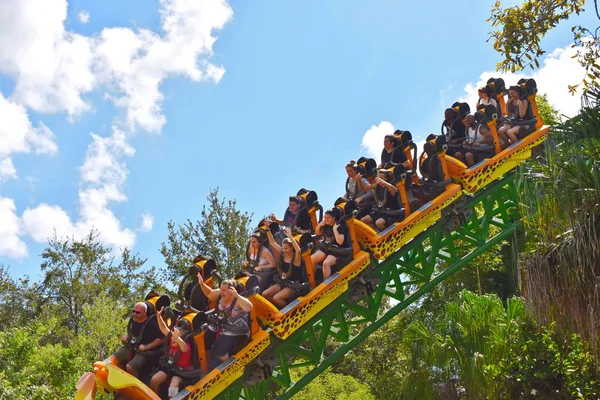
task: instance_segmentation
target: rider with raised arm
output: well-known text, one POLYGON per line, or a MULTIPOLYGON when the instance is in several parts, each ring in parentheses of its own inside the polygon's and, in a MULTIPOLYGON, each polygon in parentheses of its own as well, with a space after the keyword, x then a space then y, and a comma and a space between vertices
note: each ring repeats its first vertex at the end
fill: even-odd
POLYGON ((347 178, 345 188, 345 193, 343 197, 346 200, 354 200, 358 205, 362 202, 370 200, 373 196, 372 190, 364 190, 363 187, 369 184, 368 180, 358 173, 358 166, 355 160, 351 160, 345 167, 346 172, 348 177, 347 178), (359 181, 363 184, 362 185, 358 183, 359 181))
POLYGON ((252 309, 253 305, 247 298, 239 294, 235 287, 237 282, 232 279, 224 280, 221 284, 219 289, 211 289, 204 281, 200 272, 197 275, 200 288, 204 294, 208 299, 217 303, 215 309, 216 313, 216 320, 209 323, 208 329, 205 333, 205 349, 210 352, 208 367, 208 371, 212 370, 222 362, 226 360, 246 342, 250 333, 249 318, 249 313, 252 309))
POLYGON ((284 231, 287 237, 283 239, 281 247, 276 241, 270 231, 266 231, 269 241, 275 252, 279 254, 277 265, 279 276, 274 278, 276 283, 265 290, 261 295, 280 309, 284 307, 291 298, 299 294, 296 289, 287 285, 289 283, 301 283, 305 282, 303 271, 304 261, 301 255, 301 250, 297 242, 293 237, 290 229, 286 227, 284 231))
POLYGON ((370 213, 362 217, 361 221, 372 227, 376 231, 384 230, 387 226, 404 218, 404 214, 401 210, 398 194, 398 188, 389 182, 391 174, 390 171, 383 169, 378 171, 378 175, 373 184, 375 192, 375 198, 377 202, 373 207, 370 213))
POLYGON ((270 221, 282 226, 288 227, 297 232, 302 233, 311 231, 312 227, 310 219, 307 214, 299 215, 302 204, 302 200, 297 196, 290 196, 289 199, 288 207, 285 212, 282 220, 278 219, 272 212, 269 217, 270 221))
POLYGON ((316 234, 321 235, 321 239, 317 247, 317 251, 311 255, 311 259, 313 267, 322 262, 323 274, 323 280, 327 279, 332 274, 332 268, 336 265, 339 256, 335 255, 335 249, 340 249, 346 247, 346 239, 348 235, 348 229, 346 225, 338 222, 341 216, 339 209, 333 208, 325 212, 323 219, 316 227, 316 234))
POLYGON ((169 345, 165 350, 165 354, 161 361, 159 371, 154 374, 151 379, 151 387, 154 392, 159 394, 161 385, 170 378, 168 393, 169 398, 173 397, 179 392, 179 388, 182 378, 174 373, 174 366, 184 370, 189 370, 193 369, 192 355, 191 346, 183 339, 190 331, 190 323, 184 319, 180 319, 171 331, 162 318, 163 307, 157 314, 158 327, 168 340, 169 345))

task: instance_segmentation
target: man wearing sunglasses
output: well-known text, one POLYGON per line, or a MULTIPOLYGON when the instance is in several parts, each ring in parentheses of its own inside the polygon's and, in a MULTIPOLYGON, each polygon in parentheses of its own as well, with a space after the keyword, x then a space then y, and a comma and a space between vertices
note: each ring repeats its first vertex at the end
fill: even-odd
POLYGON ((133 307, 130 321, 128 325, 128 334, 121 336, 124 346, 112 355, 118 360, 119 365, 126 365, 124 369, 132 375, 138 377, 142 371, 150 367, 152 363, 157 357, 152 354, 151 350, 162 350, 161 347, 164 342, 164 334, 159 330, 156 314, 148 315, 148 308, 147 304, 143 302, 139 302, 133 307))

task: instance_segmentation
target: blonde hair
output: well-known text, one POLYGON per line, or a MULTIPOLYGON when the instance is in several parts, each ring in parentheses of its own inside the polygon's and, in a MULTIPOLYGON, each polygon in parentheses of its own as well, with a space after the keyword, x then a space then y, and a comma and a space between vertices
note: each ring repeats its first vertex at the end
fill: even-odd
POLYGON ((237 281, 234 279, 226 279, 221 282, 221 285, 226 284, 231 287, 237 288, 237 281))

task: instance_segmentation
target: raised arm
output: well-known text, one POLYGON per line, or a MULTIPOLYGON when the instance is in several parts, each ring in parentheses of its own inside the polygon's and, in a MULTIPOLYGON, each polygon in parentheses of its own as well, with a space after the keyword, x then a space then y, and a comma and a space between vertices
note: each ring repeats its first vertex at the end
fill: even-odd
POLYGON ((271 222, 275 222, 280 225, 284 225, 284 221, 279 219, 272 213, 273 214, 270 214, 269 218, 271 222))
POLYGON ((269 243, 269 244, 274 251, 278 253, 282 252, 281 251, 281 247, 280 246, 274 238, 273 234, 269 231, 271 230, 267 230, 266 232, 269 243))
POLYGON ((361 189, 362 190, 366 192, 369 190, 374 189, 377 185, 377 183, 376 182, 372 184, 365 184, 362 180, 362 176, 361 174, 357 174, 356 179, 357 179, 357 183, 361 189))
POLYGON ((210 288, 203 280, 202 276, 200 272, 199 271, 197 275, 198 279, 199 285, 202 291, 206 297, 210 300, 216 300, 219 294, 219 290, 210 288))
POLYGON ((173 340, 180 349, 182 352, 186 352, 190 349, 189 348, 188 344, 181 338, 181 334, 179 330, 178 329, 174 329, 172 333, 173 340))
POLYGON ((253 306, 251 302, 245 297, 240 295, 237 291, 233 286, 230 286, 229 290, 232 291, 232 292, 234 296, 237 300, 237 306, 238 306, 243 310, 247 312, 251 311, 253 306))
POLYGON ((316 236, 317 235, 321 235, 322 233, 322 229, 325 224, 325 222, 323 219, 322 221, 318 223, 315 229, 316 236))
POLYGON ((163 319, 162 316, 162 312, 164 311, 164 307, 162 307, 156 316, 158 324, 158 326, 161 332, 166 336, 170 331, 163 319))
POLYGON ((377 179, 377 183, 382 186, 386 187, 392 194, 397 194, 395 193, 399 190, 395 186, 389 183, 383 179, 378 177, 377 179))
POLYGON ((301 261, 301 250, 298 243, 297 242, 294 238, 292 234, 291 229, 286 227, 284 230, 285 233, 288 238, 291 239, 292 244, 295 251, 295 257, 293 261, 293 265, 300 265, 301 261))
POLYGON ((337 244, 341 246, 342 245, 344 244, 345 236, 345 235, 339 233, 338 229, 340 225, 337 222, 333 227, 333 231, 337 244))

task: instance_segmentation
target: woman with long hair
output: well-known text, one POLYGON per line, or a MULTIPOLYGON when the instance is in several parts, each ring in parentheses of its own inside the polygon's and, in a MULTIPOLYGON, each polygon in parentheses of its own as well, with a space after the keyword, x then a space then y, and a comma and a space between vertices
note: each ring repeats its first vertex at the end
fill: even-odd
POLYGON ((276 272, 275 265, 275 261, 271 251, 262 244, 261 236, 259 233, 255 233, 250 237, 246 252, 246 262, 245 266, 248 268, 248 272, 255 274, 258 278, 261 291, 267 288, 271 284, 273 276, 276 272))
POLYGON ((521 138, 533 132, 536 127, 532 124, 521 124, 520 121, 529 121, 534 119, 532 108, 530 103, 526 98, 521 98, 522 88, 519 86, 511 86, 508 92, 509 100, 506 105, 507 114, 508 120, 506 120, 504 126, 498 130, 498 134, 502 139, 506 139, 509 141, 506 145, 515 143, 521 138))
POLYGON ((316 268, 317 264, 322 263, 323 280, 327 279, 331 274, 338 261, 344 262, 348 260, 338 260, 339 249, 350 247, 347 245, 348 229, 346 224, 339 224, 340 212, 338 209, 334 208, 325 212, 323 219, 316 227, 315 233, 321 236, 316 252, 311 255, 311 261, 314 268, 316 268))
POLYGON ((251 302, 245 297, 239 294, 236 289, 237 282, 232 279, 223 280, 219 289, 211 289, 204 281, 201 273, 197 274, 200 289, 209 300, 216 301, 217 322, 210 322, 208 329, 205 334, 205 349, 210 352, 208 367, 208 371, 212 370, 222 362, 226 360, 246 343, 250 332, 249 319, 249 314, 253 306, 251 302))
POLYGON ((261 295, 280 309, 286 306, 291 298, 299 294, 295 288, 286 285, 289 283, 303 283, 305 280, 303 273, 304 262, 301 256, 301 250, 298 244, 292 235, 291 229, 285 226, 284 231, 287 237, 283 239, 281 246, 279 246, 270 231, 267 231, 269 241, 275 253, 279 253, 277 264, 277 270, 280 277, 275 277, 275 283, 264 291, 261 295))

